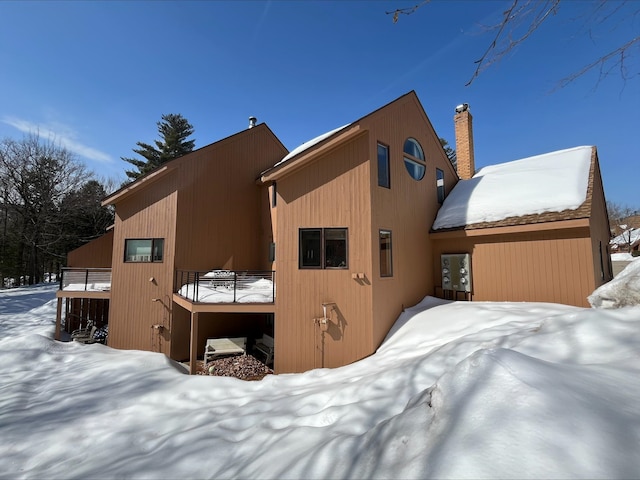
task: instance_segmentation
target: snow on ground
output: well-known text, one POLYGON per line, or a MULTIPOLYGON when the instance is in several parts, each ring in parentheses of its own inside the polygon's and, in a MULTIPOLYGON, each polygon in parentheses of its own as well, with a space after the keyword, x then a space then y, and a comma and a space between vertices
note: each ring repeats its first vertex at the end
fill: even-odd
POLYGON ((640 462, 640 306, 611 309, 591 309, 539 303, 450 302, 429 297, 403 312, 377 353, 361 361, 338 369, 320 369, 298 374, 268 376, 260 382, 245 382, 232 378, 185 375, 180 367, 160 354, 137 351, 119 351, 103 346, 51 341, 55 313, 54 286, 0 291, 0 478, 498 478, 637 478, 640 462))
POLYGON ((595 308, 617 308, 627 306, 640 305, 640 257, 634 258, 613 280, 597 288, 588 298, 590 305, 595 308))
POLYGON ((631 253, 625 252, 618 252, 620 253, 615 253, 611 254, 611 260, 614 261, 631 261, 637 258, 638 257, 633 257, 631 253))

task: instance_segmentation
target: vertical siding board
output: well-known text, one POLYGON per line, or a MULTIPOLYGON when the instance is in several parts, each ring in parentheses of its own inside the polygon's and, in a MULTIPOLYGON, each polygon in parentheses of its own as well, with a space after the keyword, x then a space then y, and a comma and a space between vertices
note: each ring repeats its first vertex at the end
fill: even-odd
POLYGON ((531 241, 528 249, 530 253, 528 257, 532 273, 532 277, 535 283, 528 285, 527 298, 534 298, 536 287, 540 292, 541 298, 547 298, 549 290, 547 283, 545 279, 546 274, 545 269, 546 262, 538 260, 536 259, 544 259, 544 242, 540 241, 531 241))
POLYGON ((233 268, 258 270, 267 257, 269 233, 263 226, 261 204, 262 188, 254 184, 257 176, 287 153, 264 124, 198 150, 171 162, 172 172, 141 188, 136 194, 116 202, 116 221, 113 251, 113 277, 109 343, 116 348, 155 350, 162 351, 178 359, 183 359, 188 339, 189 322, 182 321, 180 315, 173 323, 173 309, 180 309, 172 304, 174 267, 197 270, 211 268, 221 263, 233 268), (125 238, 165 238, 164 262, 160 263, 122 263, 125 238), (164 330, 151 329, 154 324, 163 324, 164 330), (180 341, 180 345, 170 345, 173 336, 180 341))
POLYGON ((175 222, 176 202, 175 187, 172 181, 155 185, 142 191, 137 197, 125 200, 116 206, 116 220, 113 251, 112 284, 110 320, 109 344, 115 348, 153 350, 160 351, 161 346, 166 346, 166 341, 153 342, 152 333, 162 334, 159 330, 152 331, 151 325, 164 323, 168 333, 169 320, 164 314, 164 307, 171 309, 170 295, 172 288, 173 273, 172 251, 175 241, 175 222), (126 238, 165 238, 163 263, 124 263, 124 244, 126 238), (152 302, 152 298, 160 298, 161 302, 152 302), (149 281, 153 276, 155 283, 149 281))
MULTIPOLYGON (((504 296, 507 289, 507 281, 505 271, 507 264, 505 257, 505 248, 503 243, 493 243, 485 245, 485 248, 488 258, 494 258, 496 262, 496 276, 495 280, 497 286, 496 293, 501 296, 504 296)), ((491 283, 487 283, 487 287, 490 287, 491 283)))
POLYGON ((365 134, 340 146, 298 171, 277 179, 279 196, 277 259, 280 282, 276 318, 276 349, 282 351, 283 345, 292 352, 283 356, 276 355, 276 370, 280 372, 305 370, 314 366, 335 366, 351 362, 372 353, 382 340, 404 306, 412 305, 433 291, 433 274, 434 264, 428 232, 437 211, 435 180, 435 168, 445 171, 445 183, 449 191, 457 180, 453 168, 441 149, 437 136, 415 96, 409 95, 360 120, 359 127, 365 134), (347 226, 349 230, 349 271, 317 271, 297 270, 297 228, 347 226), (417 182, 410 178, 404 166, 402 151, 404 140, 410 136, 417 139, 425 151, 427 169, 424 180, 417 182), (384 279, 379 276, 378 233, 380 229, 392 230, 393 254, 393 277, 384 279), (322 334, 313 323, 313 317, 322 314, 321 303, 325 299, 336 299, 340 313, 340 327, 322 334), (377 186, 377 141, 389 146, 391 189, 377 186), (352 278, 352 274, 363 274, 365 278, 359 280, 352 278), (327 208, 327 204, 336 204, 336 209, 327 208))
POLYGON ((385 115, 373 116, 362 123, 370 131, 371 167, 370 185, 372 208, 371 229, 370 233, 373 265, 372 270, 375 274, 373 281, 373 332, 372 342, 374 349, 380 344, 399 315, 402 306, 407 307, 419 302, 425 295, 433 294, 434 261, 429 231, 438 209, 436 189, 436 168, 442 170, 445 175, 446 194, 456 184, 457 177, 449 161, 444 154, 432 126, 416 99, 408 98, 403 102, 398 102, 385 111, 385 115), (404 141, 409 137, 415 138, 421 145, 425 155, 426 172, 423 180, 417 181, 410 177, 404 165, 403 154, 404 141), (380 229, 392 230, 393 277, 379 277, 378 233, 380 229), (377 183, 377 164, 375 155, 378 141, 388 146, 390 158, 390 188, 379 187, 377 183))
POLYGON ((594 168, 591 212, 590 227, 592 242, 591 248, 593 253, 594 270, 593 275, 594 289, 612 278, 608 270, 606 260, 604 270, 605 276, 603 280, 599 274, 599 261, 600 256, 598 250, 600 243, 604 246, 608 245, 610 236, 608 212, 607 213, 605 196, 598 162, 597 153, 593 152, 593 170, 594 168))
MULTIPOLYGON (((570 229, 559 229, 553 232, 543 231, 467 237, 436 239, 434 243, 434 265, 441 253, 458 253, 466 251, 472 252, 473 280, 473 299, 480 301, 537 301, 562 303, 588 307, 586 297, 594 288, 591 265, 592 257, 591 241, 586 227, 570 229)), ((434 266, 433 275, 436 282, 440 283, 438 266, 434 266)))
POLYGON ((336 151, 318 159, 304 169, 278 180, 279 201, 277 223, 278 239, 276 256, 278 264, 278 294, 275 329, 276 350, 283 353, 276 355, 276 371, 281 372, 302 371, 318 366, 331 367, 349 363, 367 354, 370 335, 366 320, 370 313, 371 294, 369 286, 357 283, 351 276, 351 272, 367 272, 370 276, 370 251, 369 238, 370 206, 368 194, 369 176, 369 153, 367 136, 363 135, 349 142, 336 151), (298 270, 298 228, 317 228, 342 227, 348 227, 348 254, 349 270, 298 270), (322 302, 335 302, 337 307, 328 331, 323 333, 313 320, 323 314, 322 302))
POLYGON ((66 265, 70 267, 89 268, 110 268, 112 264, 113 234, 113 228, 101 236, 82 246, 73 250, 67 254, 67 261, 66 265))

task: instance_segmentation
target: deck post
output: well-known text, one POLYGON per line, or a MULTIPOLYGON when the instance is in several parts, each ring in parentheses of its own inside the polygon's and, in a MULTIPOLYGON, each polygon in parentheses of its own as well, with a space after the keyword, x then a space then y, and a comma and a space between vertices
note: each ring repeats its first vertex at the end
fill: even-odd
POLYGON ((197 342, 198 340, 198 335, 199 313, 191 312, 191 328, 190 349, 190 353, 189 372, 191 375, 195 374, 197 370, 196 366, 198 346, 197 342))
POLYGON ((54 338, 56 340, 60 340, 61 326, 61 317, 62 303, 63 299, 58 297, 57 301, 56 316, 56 322, 54 338))

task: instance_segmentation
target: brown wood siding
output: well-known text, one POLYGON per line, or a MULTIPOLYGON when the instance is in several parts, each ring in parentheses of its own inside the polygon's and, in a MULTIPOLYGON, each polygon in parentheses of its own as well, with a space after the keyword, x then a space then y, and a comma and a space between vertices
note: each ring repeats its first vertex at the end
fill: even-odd
POLYGON ((429 232, 438 210, 436 182, 436 169, 443 170, 445 179, 445 194, 449 193, 458 180, 456 172, 444 153, 437 135, 415 96, 408 96, 386 108, 384 115, 372 116, 361 122, 362 127, 369 129, 372 157, 370 177, 372 196, 371 246, 374 260, 371 274, 373 285, 373 319, 372 344, 374 349, 378 347, 403 309, 419 302, 425 296, 433 293, 432 273, 432 257, 429 232), (415 181, 406 170, 403 152, 404 142, 409 137, 416 139, 424 151, 426 170, 424 179, 415 181), (393 277, 380 277, 379 252, 379 229, 392 231, 392 251, 393 277), (378 142, 388 146, 390 158, 390 188, 378 187, 376 154, 378 142))
MULTIPOLYGON (((271 240, 270 223, 263 221, 269 206, 265 202, 266 188, 255 184, 258 175, 286 155, 286 150, 266 126, 263 124, 193 152, 167 164, 170 172, 138 186, 128 194, 115 197, 116 218, 113 254, 113 273, 109 344, 116 348, 161 351, 174 358, 183 359, 188 356, 190 332, 190 314, 172 302, 175 269, 202 270, 217 268, 242 269, 268 269, 268 245, 271 240), (160 263, 127 263, 123 262, 125 238, 164 238, 164 261, 160 263)), ((201 335, 210 334, 205 327, 201 335)))
POLYGON ((371 353, 371 287, 370 192, 369 141, 367 135, 362 135, 314 161, 303 169, 279 179, 277 184, 278 202, 276 259, 278 264, 275 327, 275 372, 299 372, 318 367, 337 367, 354 361, 371 353), (348 227, 348 269, 342 270, 298 269, 298 242, 299 228, 348 227), (331 313, 327 331, 323 331, 313 320, 323 316, 322 305, 325 301, 335 303, 336 309, 331 313), (357 281, 351 274, 364 273, 367 278, 357 281))
POLYGON ((414 304, 433 291, 432 268, 429 231, 437 211, 436 167, 445 173, 445 190, 447 195, 458 180, 456 172, 444 153, 434 130, 415 95, 411 93, 354 123, 343 135, 343 143, 328 142, 319 146, 316 158, 307 153, 301 157, 305 164, 302 168, 284 167, 282 175, 270 175, 278 181, 277 249, 278 277, 278 298, 276 310, 276 372, 302 371, 316 367, 332 367, 346 364, 372 354, 382 341, 404 307, 414 304), (349 227, 349 271, 298 270, 298 228, 341 227, 349 227), (420 181, 413 180, 405 169, 402 146, 408 137, 414 137, 421 145, 426 157, 426 176, 420 181), (392 230, 393 277, 380 278, 379 229, 392 230), (391 188, 378 187, 377 182, 377 142, 389 146, 391 188), (313 319, 322 316, 323 302, 336 302, 337 308, 331 314, 328 330, 324 331, 313 319))
POLYGON ((593 179, 593 187, 591 207, 590 227, 592 242, 595 288, 609 281, 613 278, 612 271, 609 267, 610 261, 608 248, 610 237, 610 227, 600 169, 596 153, 594 151, 594 157, 593 166, 594 170, 593 179), (602 271, 601 268, 601 260, 602 262, 602 271))
MULTIPOLYGON (((267 195, 267 204, 269 207, 268 216, 264 218, 263 222, 265 222, 265 228, 270 228, 271 234, 271 242, 277 243, 277 212, 278 210, 277 205, 279 201, 278 197, 277 186, 272 185, 268 186, 267 195), (275 187, 276 204, 273 206, 272 200, 274 193, 274 189, 275 187)), ((275 271, 277 271, 277 257, 275 261, 268 264, 268 269, 275 271)))
POLYGON ((72 251, 67 254, 67 267, 92 268, 111 268, 112 262, 113 238, 113 228, 101 236, 78 248, 72 251))
POLYGON ((152 184, 141 190, 135 195, 126 198, 116 205, 116 216, 114 240, 109 335, 108 345, 115 348, 149 350, 169 354, 171 338, 171 318, 174 268, 175 228, 177 203, 176 176, 167 176, 161 181, 152 184), (143 239, 145 238, 164 238, 163 262, 153 263, 124 263, 125 239, 143 239), (154 325, 162 325, 163 329, 153 328, 154 325))
POLYGON ((441 286, 440 255, 444 253, 470 253, 472 263, 473 301, 527 301, 560 303, 588 307, 586 298, 594 289, 594 272, 592 266, 592 248, 587 227, 573 229, 455 238, 438 239, 433 241, 434 264, 433 279, 436 286, 441 286))
MULTIPOLYGON (((178 270, 206 270, 218 268, 241 270, 253 270, 272 269, 268 261, 269 245, 273 237, 269 215, 268 187, 256 184, 259 174, 276 163, 286 155, 287 151, 264 124, 193 153, 180 161, 187 162, 184 167, 180 166, 176 173, 181 187, 178 199, 177 232, 175 264, 178 270)), ((188 315, 186 320, 181 316, 172 326, 172 336, 178 340, 172 347, 171 358, 180 359, 188 349, 190 322, 188 315)))
POLYGON ((256 180, 261 172, 272 166, 287 154, 286 150, 263 124, 246 132, 191 154, 184 168, 180 167, 176 172, 181 186, 178 201, 176 269, 203 270, 218 268, 241 270, 255 270, 267 268, 269 247, 272 238, 271 225, 264 220, 268 212, 268 197, 267 188, 256 184, 256 180))
POLYGON ((170 172, 138 186, 129 194, 116 197, 116 219, 113 258, 112 306, 109 345, 118 348, 160 351, 180 360, 188 355, 190 333, 190 315, 172 302, 175 269, 202 270, 217 268, 242 269, 268 269, 268 245, 271 240, 270 224, 264 221, 269 206, 265 202, 266 188, 255 184, 258 175, 286 155, 286 150, 264 124, 193 152, 167 164, 170 172), (165 238, 164 261, 160 263, 123 263, 124 241, 131 238, 165 238))

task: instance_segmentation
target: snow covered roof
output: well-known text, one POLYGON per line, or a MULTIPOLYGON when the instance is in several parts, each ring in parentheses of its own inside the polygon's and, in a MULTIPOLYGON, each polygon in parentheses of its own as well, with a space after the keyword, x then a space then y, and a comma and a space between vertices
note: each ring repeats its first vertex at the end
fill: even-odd
POLYGON ((591 162, 596 147, 588 146, 581 146, 482 168, 470 180, 460 180, 447 197, 439 211, 433 226, 433 230, 462 227, 472 225, 478 226, 509 219, 553 212, 574 211, 583 205, 587 199, 591 162))
POLYGON ((640 242, 640 228, 631 228, 631 229, 613 238, 610 242, 611 245, 634 245, 640 242))
POLYGON ((300 145, 289 153, 281 160, 273 166, 276 167, 296 156, 326 139, 352 124, 347 124, 320 135, 300 145))

